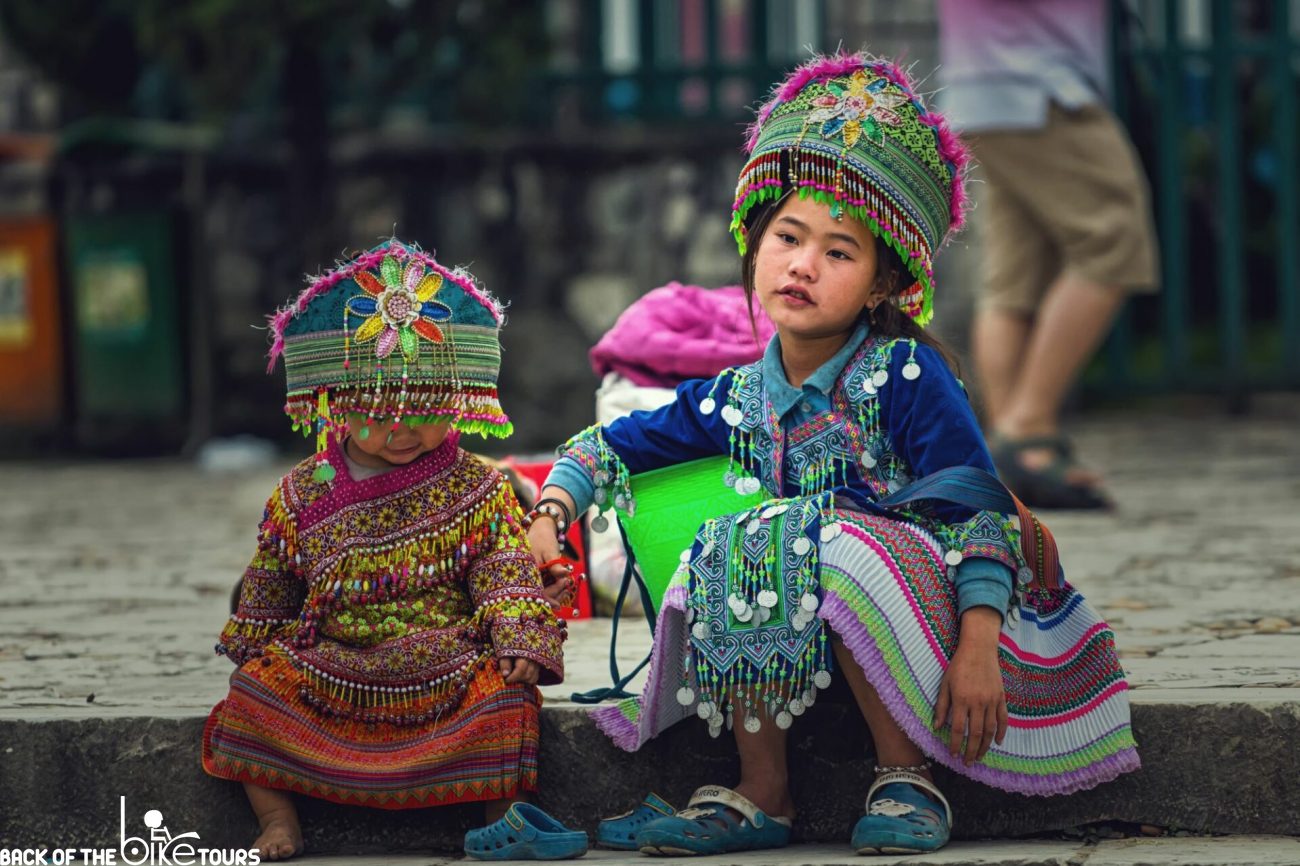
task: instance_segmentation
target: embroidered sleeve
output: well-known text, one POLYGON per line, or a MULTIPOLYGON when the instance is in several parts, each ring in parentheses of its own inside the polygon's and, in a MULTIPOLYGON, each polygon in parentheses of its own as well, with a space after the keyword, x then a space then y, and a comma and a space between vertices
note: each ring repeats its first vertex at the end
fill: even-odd
POLYGON ((714 379, 687 381, 678 386, 675 401, 652 411, 636 411, 604 427, 593 426, 574 436, 559 449, 557 456, 575 461, 588 476, 594 489, 594 502, 602 512, 612 507, 633 514, 635 507, 630 486, 631 475, 710 456, 728 454, 728 436, 733 433, 718 407, 722 396, 728 392, 731 371, 727 370, 714 379))
POLYGON ((215 652, 228 656, 237 666, 261 655, 266 645, 288 627, 297 622, 306 592, 306 586, 300 575, 301 555, 297 548, 293 516, 285 509, 279 487, 267 504, 260 527, 257 549, 242 578, 237 610, 221 633, 215 652))
POLYGON ((522 514, 509 484, 502 478, 492 494, 470 521, 487 521, 492 529, 481 551, 472 558, 467 575, 469 592, 475 608, 475 625, 487 634, 498 658, 528 658, 542 666, 541 682, 546 685, 563 681, 563 628, 542 593, 542 582, 520 522, 522 514))

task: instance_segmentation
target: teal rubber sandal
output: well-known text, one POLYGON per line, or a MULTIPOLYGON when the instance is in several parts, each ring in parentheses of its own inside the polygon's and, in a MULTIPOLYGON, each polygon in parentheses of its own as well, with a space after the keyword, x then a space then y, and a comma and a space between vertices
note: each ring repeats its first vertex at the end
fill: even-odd
POLYGON ((586 832, 569 830, 542 810, 530 804, 517 802, 512 804, 501 819, 488 826, 467 832, 463 843, 466 856, 480 860, 556 860, 580 857, 588 851, 589 841, 586 832))
POLYGON ((605 848, 632 851, 637 850, 636 835, 648 822, 663 817, 675 815, 676 811, 670 804, 656 794, 650 793, 635 809, 620 815, 604 819, 599 822, 596 837, 596 843, 605 848))
POLYGON ((636 846, 643 853, 662 855, 706 855, 786 847, 789 843, 792 822, 791 818, 768 816, 746 798, 729 789, 719 786, 705 786, 695 792, 686 809, 674 815, 653 819, 636 834, 636 846), (730 809, 744 817, 738 820, 730 809))
POLYGON ((940 791, 928 780, 914 772, 898 771, 880 774, 876 779, 867 794, 866 814, 856 823, 850 844, 860 854, 903 854, 932 852, 944 847, 949 840, 952 823, 951 809, 940 791))

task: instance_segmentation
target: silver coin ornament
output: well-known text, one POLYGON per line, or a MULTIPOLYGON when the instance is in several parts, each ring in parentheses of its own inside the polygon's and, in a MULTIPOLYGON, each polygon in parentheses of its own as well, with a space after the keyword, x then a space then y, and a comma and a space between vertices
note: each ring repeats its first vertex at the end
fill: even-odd
POLYGON ((813 678, 814 685, 820 689, 825 689, 829 687, 831 683, 831 676, 829 672, 824 670, 816 672, 813 678))
POLYGON ((752 621, 754 614, 754 609, 746 602, 741 608, 737 609, 734 613, 736 619, 742 623, 752 621))
POLYGON ((744 727, 747 732, 751 733, 757 733, 761 728, 761 723, 758 717, 753 715, 746 716, 744 723, 744 727))
POLYGON ((598 505, 604 505, 608 498, 606 490, 602 487, 597 487, 593 495, 594 502, 598 505))
POLYGON ((754 616, 759 625, 763 624, 770 620, 773 615, 772 610, 769 608, 761 607, 756 609, 754 616))
POLYGON ((904 365, 901 371, 903 378, 910 381, 914 381, 921 375, 921 367, 913 361, 910 361, 904 365))
POLYGON ((960 565, 964 558, 964 557, 961 551, 956 549, 949 549, 944 556, 944 562, 948 565, 954 567, 960 565))
POLYGON ((1028 585, 1033 580, 1033 571, 1027 566, 1023 566, 1017 570, 1017 581, 1022 586, 1028 585))
POLYGON ((810 621, 801 611, 791 617, 790 622, 791 625, 796 631, 801 632, 806 628, 810 621))
POLYGON ((743 414, 740 409, 732 405, 725 405, 721 411, 721 416, 726 424, 732 427, 736 427, 740 425, 743 420, 743 414))
POLYGON ((599 514, 591 521, 591 527, 594 532, 601 533, 605 532, 609 527, 609 521, 603 514, 599 514))
POLYGON ((676 697, 679 704, 683 706, 689 706, 694 700, 694 693, 692 689, 687 686, 682 686, 677 692, 676 697))
POLYGON ((724 485, 728 487, 733 487, 737 484, 738 478, 735 472, 728 470, 723 476, 724 485))
POLYGON ((805 711, 805 706, 801 699, 796 698, 789 703, 788 708, 789 713, 795 716, 801 716, 805 711))
POLYGON ((748 496, 757 493, 761 487, 761 482, 756 477, 747 477, 741 480, 742 494, 748 496))
POLYGON ((775 723, 777 727, 783 730, 789 729, 793 723, 793 715, 787 711, 780 711, 775 718, 775 723))
POLYGON ((733 730, 734 726, 734 713, 729 710, 726 714, 725 724, 728 731, 733 730))
POLYGON ((800 605, 803 610, 811 614, 817 610, 819 606, 819 600, 815 594, 809 592, 802 595, 800 599, 800 605))
POLYGON ((696 711, 699 718, 708 720, 713 715, 714 711, 714 705, 710 702, 706 701, 702 701, 697 707, 696 711))
POLYGON ((707 397, 701 401, 699 407, 702 414, 709 415, 715 411, 716 407, 716 401, 711 397, 707 397))
POLYGON ((745 528, 746 535, 752 535, 757 532, 761 525, 761 521, 757 518, 752 518, 747 524, 745 528))
POLYGON ((791 548, 794 553, 799 556, 804 556, 811 550, 812 544, 811 540, 806 537, 801 535, 792 544, 791 548))
POLYGON ((764 589, 758 595, 758 604, 764 608, 772 608, 776 606, 778 602, 778 595, 774 590, 768 589, 764 589))
POLYGON ((872 377, 872 381, 876 388, 878 389, 882 387, 888 382, 889 376, 888 371, 882 369, 875 372, 872 377))
POLYGON ((763 511, 762 516, 767 519, 770 519, 786 512, 789 507, 787 504, 779 504, 777 505, 769 506, 763 511))
POLYGON ((870 469, 874 468, 877 464, 877 458, 869 451, 863 451, 860 461, 865 468, 870 469))
POLYGON ((877 393, 877 389, 874 383, 871 379, 867 379, 863 385, 862 390, 864 395, 867 399, 874 397, 877 393))
POLYGON ((840 523, 831 523, 822 526, 820 530, 820 538, 823 543, 831 541, 840 535, 843 529, 840 523))
POLYGON ((811 707, 814 705, 816 697, 816 686, 806 689, 800 699, 801 703, 806 707, 811 707))
POLYGON ((705 639, 708 633, 707 624, 703 621, 695 623, 692 627, 692 634, 696 639, 701 640, 705 639))

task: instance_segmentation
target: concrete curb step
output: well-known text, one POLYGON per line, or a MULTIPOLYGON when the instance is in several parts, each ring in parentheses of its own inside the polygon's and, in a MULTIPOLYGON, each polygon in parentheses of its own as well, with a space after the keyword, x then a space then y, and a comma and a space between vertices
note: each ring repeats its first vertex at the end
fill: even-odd
MULTIPOLYGON (((1152 690, 1134 692, 1134 724, 1145 769, 1108 785, 1069 797, 1031 798, 1003 793, 945 774, 938 777, 957 814, 956 838, 1016 837, 1104 820, 1151 824, 1208 833, 1300 835, 1300 689, 1152 690)), ((138 823, 145 810, 162 810, 167 827, 198 831, 206 848, 239 848, 253 839, 255 826, 240 787, 206 777, 198 764, 202 716, 42 718, 30 710, 0 712, 0 847, 105 847, 118 844, 119 797, 126 796, 128 821, 138 823)), ((544 708, 539 804, 565 823, 594 832, 597 818, 629 808, 652 789, 680 806, 699 783, 732 781, 737 771, 733 745, 709 739, 703 725, 681 724, 633 755, 619 751, 602 735, 580 707, 551 703, 544 708)), ((801 809, 795 832, 799 841, 842 844, 859 814, 872 763, 867 733, 854 708, 821 700, 792 732, 790 753, 794 796, 801 809)), ((309 848, 315 853, 458 852, 465 830, 479 822, 479 808, 466 805, 435 810, 388 811, 347 808, 303 797, 300 805, 309 848)), ((1140 863, 1146 860, 1090 860, 1086 863, 1140 863)), ((911 859, 907 863, 958 862, 911 859)))

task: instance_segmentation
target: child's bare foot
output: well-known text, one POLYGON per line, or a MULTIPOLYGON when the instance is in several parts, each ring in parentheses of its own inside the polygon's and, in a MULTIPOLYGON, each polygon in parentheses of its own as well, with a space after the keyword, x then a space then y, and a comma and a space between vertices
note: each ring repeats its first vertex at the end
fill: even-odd
POLYGON ((261 833, 251 846, 258 850, 262 859, 275 861, 289 859, 301 853, 303 849, 303 842, 301 828, 296 815, 271 817, 262 822, 261 833))
POLYGON ((291 858, 301 853, 304 847, 301 827, 292 797, 286 792, 245 783, 244 787, 260 827, 260 834, 253 843, 263 860, 282 860, 291 858))

